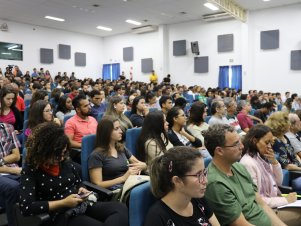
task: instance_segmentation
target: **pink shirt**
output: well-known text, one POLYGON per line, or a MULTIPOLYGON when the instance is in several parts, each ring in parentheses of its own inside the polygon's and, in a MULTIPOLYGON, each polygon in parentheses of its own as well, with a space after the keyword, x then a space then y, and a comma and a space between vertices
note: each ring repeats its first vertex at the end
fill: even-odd
POLYGON ((79 143, 83 142, 82 141, 82 137, 88 135, 92 134, 96 134, 96 131, 98 123, 97 123, 96 119, 90 116, 88 116, 88 120, 84 120, 81 118, 76 114, 68 120, 67 121, 65 125, 65 130, 64 130, 66 135, 73 135, 73 140, 79 143))
POLYGON ((4 115, 0 116, 0 122, 1 122, 13 125, 15 124, 16 120, 15 116, 12 110, 10 110, 10 112, 6 115, 4 115))

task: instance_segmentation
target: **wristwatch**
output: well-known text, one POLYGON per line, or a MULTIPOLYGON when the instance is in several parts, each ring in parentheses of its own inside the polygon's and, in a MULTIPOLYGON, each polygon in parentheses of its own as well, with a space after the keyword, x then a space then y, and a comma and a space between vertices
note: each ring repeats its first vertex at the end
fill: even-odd
POLYGON ((5 165, 5 162, 3 158, 0 158, 0 167, 5 165))

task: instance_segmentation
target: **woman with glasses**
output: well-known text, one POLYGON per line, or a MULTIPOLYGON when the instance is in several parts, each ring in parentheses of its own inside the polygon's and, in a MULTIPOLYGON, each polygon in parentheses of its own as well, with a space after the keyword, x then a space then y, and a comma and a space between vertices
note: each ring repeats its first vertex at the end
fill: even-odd
POLYGON ((218 226, 220 225, 216 217, 208 205, 204 196, 206 190, 207 180, 207 172, 205 168, 203 159, 200 153, 193 148, 192 147, 174 147, 164 154, 154 159, 150 166, 151 189, 154 196, 159 199, 150 209, 147 215, 144 225, 147 226, 167 226, 165 225, 172 226, 179 225, 184 226, 197 225, 218 226))
MULTIPOLYGON (((272 148, 274 142, 274 138, 270 128, 264 125, 258 124, 250 129, 246 135, 243 141, 244 147, 244 155, 240 161, 247 169, 251 176, 255 185, 257 185, 258 191, 261 196, 268 206, 274 208, 294 202, 297 200, 296 192, 289 193, 286 197, 282 197, 278 186, 282 184, 283 177, 280 163, 276 160, 274 152, 272 148)), ((278 211, 279 218, 288 225, 298 225, 296 221, 297 217, 300 212, 293 209, 287 210, 286 208, 283 213, 282 209, 278 211), (295 220, 290 219, 292 216, 295 220), (295 212, 296 215, 291 215, 295 212)))
POLYGON ((27 138, 31 133, 34 128, 39 124, 45 122, 50 122, 52 121, 58 124, 59 125, 61 125, 60 120, 56 118, 53 117, 53 111, 50 104, 44 100, 38 100, 32 105, 28 121, 28 125, 24 133, 27 138))
POLYGON ((179 107, 174 107, 168 111, 166 119, 169 124, 169 129, 168 136, 170 141, 173 145, 174 146, 193 146, 198 148, 203 146, 201 140, 192 135, 186 128, 186 117, 184 111, 179 107))
POLYGON ((120 203, 114 202, 96 202, 96 199, 90 202, 85 197, 89 192, 84 186, 81 180, 79 169, 73 162, 68 159, 68 149, 70 145, 68 137, 64 133, 64 129, 54 123, 49 123, 45 122, 35 127, 32 137, 30 136, 26 145, 27 150, 26 163, 21 173, 20 192, 20 207, 22 214, 27 216, 48 213, 51 219, 42 225, 47 226, 79 226, 83 225, 96 226, 128 226, 128 212, 126 206, 120 203), (72 212, 71 215, 66 213, 72 212))

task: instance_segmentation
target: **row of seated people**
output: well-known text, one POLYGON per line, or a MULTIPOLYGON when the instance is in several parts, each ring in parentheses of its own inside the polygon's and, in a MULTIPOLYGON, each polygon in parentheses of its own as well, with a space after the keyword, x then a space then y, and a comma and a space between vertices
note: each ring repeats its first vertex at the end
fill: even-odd
MULTIPOLYGON (((181 146, 163 152, 151 162, 149 170, 153 194, 160 199, 150 210, 145 220, 145 225, 163 225, 180 223, 187 225, 192 222, 200 222, 204 225, 211 223, 211 225, 243 225, 243 223, 249 223, 253 225, 286 225, 279 220, 281 219, 288 225, 298 225, 300 216, 298 209, 279 210, 276 215, 268 206, 273 207, 296 201, 296 194, 292 193, 285 197, 280 197, 275 185, 281 183, 281 168, 271 150, 273 141, 271 131, 267 126, 259 125, 252 128, 245 138, 243 145, 239 136, 233 127, 226 125, 218 124, 209 127, 208 131, 204 134, 206 146, 213 157, 213 161, 208 168, 208 185, 206 176, 207 174, 201 153, 193 148, 181 146), (244 149, 245 154, 243 158, 252 158, 253 163, 248 165, 253 169, 250 176, 244 167, 237 163, 244 149), (277 182, 273 178, 272 173, 277 174, 277 182), (256 193, 257 188, 261 197, 256 193), (256 170, 262 173, 256 174, 256 170)), ((88 222, 94 225, 102 225, 98 222, 111 221, 113 225, 127 225, 126 208, 116 203, 95 204, 91 207, 84 208, 85 214, 72 216, 67 222, 61 211, 80 205, 84 201, 76 194, 87 191, 80 184, 80 178, 76 170, 75 164, 65 159, 69 141, 62 128, 53 123, 42 123, 35 128, 26 145, 28 150, 25 167, 21 173, 20 198, 20 208, 25 215, 43 213, 47 212, 51 213, 52 225, 59 225, 60 221, 67 225, 79 225, 88 222), (110 220, 114 211, 115 222, 110 220)), ((90 170, 94 170, 95 153, 103 154, 105 147, 110 146, 106 158, 114 158, 113 150, 118 148, 117 141, 121 140, 121 132, 118 121, 104 118, 100 125, 106 129, 110 128, 110 143, 96 148, 89 160, 90 170)), ((139 173, 133 171, 137 166, 129 165, 126 173, 139 173)), ((118 150, 124 155, 131 154, 124 150, 118 150)))

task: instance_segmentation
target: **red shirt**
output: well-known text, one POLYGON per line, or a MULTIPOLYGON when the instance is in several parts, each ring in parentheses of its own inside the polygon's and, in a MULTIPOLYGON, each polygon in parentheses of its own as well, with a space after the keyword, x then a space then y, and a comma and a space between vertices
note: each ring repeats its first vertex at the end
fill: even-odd
POLYGON ((16 108, 21 112, 24 112, 25 110, 25 103, 23 98, 18 95, 17 98, 16 104, 16 108))

